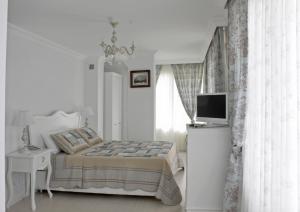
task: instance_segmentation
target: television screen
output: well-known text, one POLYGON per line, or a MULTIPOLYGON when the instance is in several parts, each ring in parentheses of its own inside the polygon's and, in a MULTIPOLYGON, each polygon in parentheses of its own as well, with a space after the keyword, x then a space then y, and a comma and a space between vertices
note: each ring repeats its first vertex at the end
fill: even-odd
POLYGON ((197 98, 197 117, 199 118, 204 117, 209 118, 224 119, 228 118, 226 116, 226 94, 214 94, 212 95, 198 95, 197 98))

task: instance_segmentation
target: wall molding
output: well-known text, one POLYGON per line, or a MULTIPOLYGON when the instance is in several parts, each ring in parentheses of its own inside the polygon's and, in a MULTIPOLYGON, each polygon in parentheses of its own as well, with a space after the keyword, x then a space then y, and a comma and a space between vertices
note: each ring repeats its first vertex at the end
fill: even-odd
POLYGON ((187 58, 185 59, 175 59, 165 60, 161 60, 159 59, 155 60, 154 65, 163 65, 178 64, 182 64, 197 63, 203 63, 203 60, 194 58, 194 59, 187 58))
POLYGON ((29 31, 13 24, 11 23, 7 23, 8 31, 11 30, 11 31, 19 33, 19 35, 23 36, 23 37, 28 39, 41 45, 43 45, 69 55, 74 57, 80 60, 83 60, 87 58, 87 56, 71 49, 64 46, 48 39, 37 34, 29 31))

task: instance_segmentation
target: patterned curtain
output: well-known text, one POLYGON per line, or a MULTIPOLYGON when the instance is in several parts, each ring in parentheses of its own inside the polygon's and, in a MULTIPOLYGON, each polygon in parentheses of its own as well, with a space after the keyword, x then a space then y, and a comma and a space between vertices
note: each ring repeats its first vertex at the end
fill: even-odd
POLYGON ((163 65, 156 65, 155 69, 156 67, 156 82, 157 82, 161 72, 162 66, 163 65))
POLYGON ((195 116, 196 112, 196 97, 201 91, 203 72, 202 64, 177 64, 175 65, 171 65, 175 79, 176 84, 181 100, 186 112, 188 115, 192 123, 194 123, 195 116))
POLYGON ((227 53, 228 37, 228 31, 227 27, 217 27, 214 35, 211 42, 205 58, 203 64, 205 78, 204 79, 204 93, 226 92, 228 84, 228 63, 227 65, 228 57, 227 53))
POLYGON ((248 33, 247 28, 248 4, 247 0, 230 0, 227 2, 228 14, 228 37, 229 41, 228 46, 229 76, 229 114, 232 131, 232 149, 229 160, 229 165, 226 180, 224 200, 224 212, 235 212, 240 211, 241 196, 242 172, 243 165, 242 162, 242 148, 243 144, 244 128, 246 105, 247 77, 248 69, 247 59, 248 55, 248 33))

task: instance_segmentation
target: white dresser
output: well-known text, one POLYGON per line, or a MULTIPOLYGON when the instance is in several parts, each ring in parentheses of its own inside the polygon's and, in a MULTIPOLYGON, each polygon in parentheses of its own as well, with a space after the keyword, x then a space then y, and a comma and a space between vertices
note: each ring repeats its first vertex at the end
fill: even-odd
POLYGON ((217 127, 188 128, 187 157, 187 177, 186 200, 186 211, 212 212, 218 212, 222 211, 224 188, 230 151, 231 149, 231 132, 230 127, 224 126, 220 126, 217 127))
POLYGON ((104 80, 104 139, 107 140, 121 140, 122 138, 122 76, 119 74, 112 72, 105 72, 104 75, 105 75, 104 80))

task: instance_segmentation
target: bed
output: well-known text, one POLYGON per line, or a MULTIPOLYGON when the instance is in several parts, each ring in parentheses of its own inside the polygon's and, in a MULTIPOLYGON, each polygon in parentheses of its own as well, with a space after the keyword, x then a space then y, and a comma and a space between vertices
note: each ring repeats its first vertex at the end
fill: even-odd
MULTIPOLYGON (((51 190, 75 192, 128 195, 151 196, 155 197, 167 205, 176 205, 180 203, 182 199, 180 190, 175 180, 174 175, 181 167, 175 144, 168 142, 142 141, 104 141, 98 144, 92 145, 80 151, 73 154, 68 154, 61 152, 52 155, 51 158, 53 170, 50 183, 51 190)), ((34 116, 34 123, 30 129, 31 143, 37 146, 44 147, 44 142, 41 135, 55 130, 78 128, 81 122, 79 113, 72 113, 68 114, 62 111, 59 111, 49 116, 34 116)), ((44 175, 41 171, 37 176, 38 188, 44 189, 44 175)))

